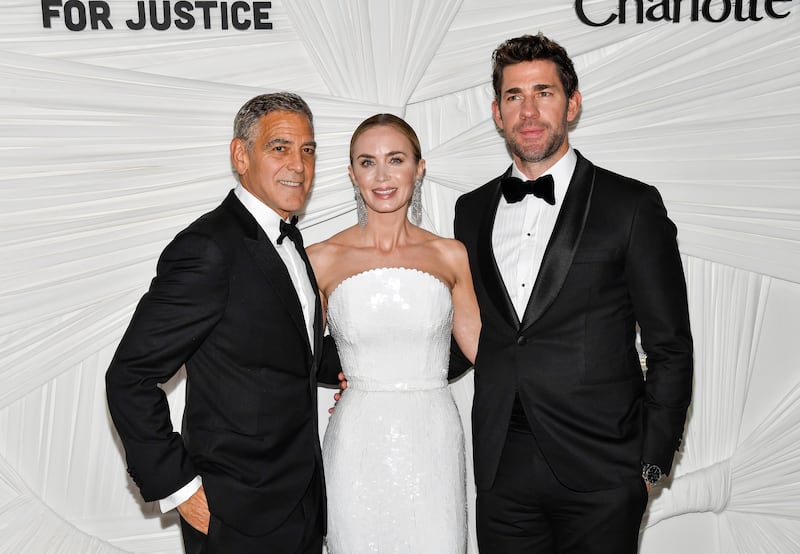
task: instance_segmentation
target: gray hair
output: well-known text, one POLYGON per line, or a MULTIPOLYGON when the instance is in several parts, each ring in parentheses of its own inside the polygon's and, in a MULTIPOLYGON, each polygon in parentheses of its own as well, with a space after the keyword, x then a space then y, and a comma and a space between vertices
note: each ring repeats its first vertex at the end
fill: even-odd
POLYGON ((256 127, 261 118, 274 111, 286 111, 299 113, 306 116, 313 131, 313 115, 308 105, 299 95, 288 92, 277 92, 257 96, 251 99, 240 108, 234 120, 234 138, 242 139, 246 143, 248 150, 252 147, 256 127))

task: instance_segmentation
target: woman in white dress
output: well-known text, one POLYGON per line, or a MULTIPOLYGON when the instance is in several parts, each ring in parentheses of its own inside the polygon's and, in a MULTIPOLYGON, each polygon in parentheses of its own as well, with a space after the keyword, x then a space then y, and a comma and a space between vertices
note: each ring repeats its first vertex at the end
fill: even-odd
POLYGON ((328 504, 327 548, 330 554, 388 553, 431 554, 465 553, 467 540, 466 485, 463 432, 458 411, 446 385, 451 334, 467 358, 474 360, 481 323, 465 250, 460 242, 440 237, 419 227, 420 189, 426 168, 416 134, 405 121, 388 113, 369 117, 355 131, 351 139, 349 175, 354 185, 360 223, 308 248, 327 314, 327 323, 335 340, 348 385, 329 422, 323 444, 328 504))

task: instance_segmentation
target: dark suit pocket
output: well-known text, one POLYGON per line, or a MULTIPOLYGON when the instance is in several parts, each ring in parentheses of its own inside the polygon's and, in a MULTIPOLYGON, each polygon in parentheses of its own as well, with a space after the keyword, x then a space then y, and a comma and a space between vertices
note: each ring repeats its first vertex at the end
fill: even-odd
POLYGON ((262 419, 264 394, 255 381, 250 388, 242 388, 238 390, 234 388, 226 389, 220 388, 220 392, 217 397, 217 416, 212 426, 217 429, 225 429, 237 434, 255 436, 263 432, 260 426, 262 419))
POLYGON ((641 372, 638 366, 630 363, 626 356, 621 356, 614 358, 609 358, 601 360, 586 361, 584 365, 584 372, 581 379, 581 383, 585 385, 601 385, 619 383, 630 381, 638 381, 642 379, 641 372))
POLYGON ((614 261, 617 257, 619 251, 613 247, 608 249, 579 249, 575 254, 573 260, 573 264, 598 263, 614 261))
POLYGON ((207 545, 211 552, 215 552, 219 545, 219 539, 222 522, 211 512, 207 537, 207 545))
POLYGON ((591 319, 586 322, 583 344, 584 348, 583 373, 580 380, 584 384, 602 384, 620 382, 638 378, 641 379, 641 368, 639 364, 638 354, 635 349, 633 343, 634 324, 630 317, 601 317, 596 319, 591 319))

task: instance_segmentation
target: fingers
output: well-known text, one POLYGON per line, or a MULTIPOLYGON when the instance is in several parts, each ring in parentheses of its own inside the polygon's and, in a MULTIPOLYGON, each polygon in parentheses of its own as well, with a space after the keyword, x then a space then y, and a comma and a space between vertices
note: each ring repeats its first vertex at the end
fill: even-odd
MULTIPOLYGON (((339 385, 340 387, 339 391, 335 393, 333 398, 336 404, 341 398, 341 395, 344 390, 347 389, 348 383, 343 372, 340 371, 338 374, 339 385)), ((329 408, 328 413, 333 414, 335 407, 335 403, 333 407, 329 408)))
POLYGON ((328 413, 331 414, 334 412, 335 406, 337 402, 341 399, 341 392, 338 392, 334 394, 333 398, 335 402, 333 406, 329 408, 328 413))
POLYGON ((194 528, 204 534, 208 534, 208 530, 210 518, 210 512, 208 508, 207 499, 202 485, 188 500, 176 507, 182 518, 194 528))

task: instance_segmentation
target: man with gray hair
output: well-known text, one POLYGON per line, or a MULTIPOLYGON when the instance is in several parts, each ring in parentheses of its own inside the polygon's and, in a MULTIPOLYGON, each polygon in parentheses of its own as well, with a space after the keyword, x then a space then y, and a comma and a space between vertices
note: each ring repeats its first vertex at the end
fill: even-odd
POLYGON ((176 508, 180 514, 185 548, 188 553, 321 553, 325 518, 325 497, 317 423, 316 373, 322 354, 322 324, 318 289, 292 215, 304 205, 314 177, 316 148, 311 110, 299 96, 288 93, 258 95, 246 103, 236 116, 229 155, 240 182, 221 204, 180 232, 162 253, 151 287, 141 300, 106 374, 108 405, 126 453, 128 470, 146 501, 159 501, 162 511, 176 508), (172 429, 167 399, 160 386, 186 364, 186 403, 181 434, 172 429))

